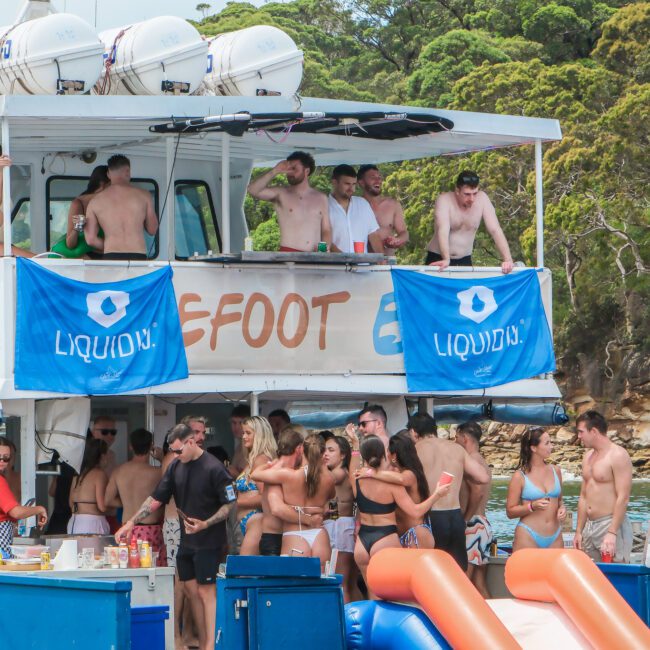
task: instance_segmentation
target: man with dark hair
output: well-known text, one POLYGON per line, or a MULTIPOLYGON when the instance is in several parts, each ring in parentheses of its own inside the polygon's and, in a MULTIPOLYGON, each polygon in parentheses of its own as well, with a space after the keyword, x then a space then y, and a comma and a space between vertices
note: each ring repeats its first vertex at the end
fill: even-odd
POLYGON ((104 415, 95 418, 90 429, 90 436, 95 439, 104 440, 108 446, 108 450, 102 468, 109 477, 109 479, 117 464, 115 453, 111 448, 115 441, 118 432, 115 419, 112 416, 104 415))
MULTIPOLYGON (((234 447, 233 455, 228 470, 233 478, 237 478, 244 470, 246 466, 246 460, 242 446, 243 426, 243 421, 251 415, 250 407, 244 403, 234 405, 229 418, 234 447)), ((227 537, 229 554, 234 555, 238 554, 243 541, 243 537, 237 517, 237 511, 235 507, 231 513, 227 522, 227 537)))
POLYGON ((341 164, 334 168, 332 175, 332 191, 329 197, 329 213, 332 226, 332 235, 333 249, 345 253, 368 252, 368 242, 374 252, 383 253, 383 243, 378 223, 370 205, 366 199, 354 195, 356 189, 357 177, 355 169, 351 166, 346 164, 341 164), (355 243, 364 249, 355 251, 355 243))
POLYGON ((389 439, 389 435, 386 426, 388 418, 385 409, 380 405, 376 404, 366 405, 359 415, 358 424, 360 432, 363 437, 370 435, 375 435, 381 439, 386 449, 388 449, 389 439))
POLYGON ((248 192, 253 198, 273 203, 277 214, 281 237, 280 252, 317 252, 319 242, 325 242, 329 248, 331 241, 331 229, 326 196, 308 185, 315 168, 313 156, 304 152, 296 151, 248 185, 248 192), (289 186, 269 186, 272 180, 280 174, 285 174, 289 186))
MULTIPOLYGON (((133 431, 129 437, 130 447, 133 452, 133 457, 127 462, 115 468, 106 487, 105 497, 106 505, 118 508, 123 507, 123 519, 130 519, 137 511, 140 505, 147 496, 151 494, 159 482, 162 476, 160 467, 151 466, 149 462, 153 447, 153 435, 148 430, 141 428, 133 431)), ((137 539, 149 542, 154 552, 158 553, 158 566, 166 566, 166 551, 163 538, 162 527, 163 511, 162 509, 141 520, 133 529, 133 536, 137 539)))
POLYGON ((367 200, 373 211, 380 228, 380 234, 383 244, 383 253, 388 256, 395 255, 396 249, 401 247, 409 241, 409 236, 401 204, 391 197, 382 194, 382 187, 383 179, 381 173, 376 165, 368 164, 361 166, 357 173, 357 181, 363 192, 363 198, 367 200))
POLYGON ((587 450, 584 457, 582 467, 582 482, 578 505, 578 515, 573 547, 583 550, 595 561, 601 561, 601 554, 608 554, 610 561, 629 563, 632 546, 632 531, 630 522, 626 514, 632 483, 632 466, 628 451, 611 441, 607 435, 608 425, 604 417, 597 411, 589 410, 579 416, 576 421, 578 437, 587 450))
POLYGON ((465 477, 462 482, 459 496, 461 509, 467 522, 465 533, 466 548, 469 565, 467 571, 468 576, 479 592, 485 599, 490 597, 487 587, 487 565, 490 553, 490 546, 493 540, 492 528, 486 516, 486 508, 490 493, 491 485, 491 469, 481 454, 479 449, 482 430, 478 422, 470 421, 458 426, 456 430, 456 441, 469 455, 473 459, 480 463, 490 475, 490 481, 486 484, 479 485, 469 480, 465 477))
POLYGON ((473 266, 472 255, 476 233, 483 219, 487 230, 492 237, 502 258, 501 268, 503 273, 509 273, 514 266, 507 241, 499 223, 494 207, 486 193, 479 189, 479 177, 474 171, 462 171, 457 178, 455 191, 440 194, 435 205, 435 224, 433 237, 429 242, 425 264, 439 267, 441 271, 449 266, 473 266))
POLYGON ((277 442, 280 432, 283 428, 291 423, 290 417, 286 410, 282 409, 275 409, 269 413, 268 420, 273 431, 273 434, 277 442))
POLYGON ((174 498, 181 523, 181 540, 176 560, 178 575, 189 597, 199 634, 200 650, 213 650, 215 644, 216 594, 215 584, 220 550, 226 539, 225 521, 235 504, 236 498, 231 478, 220 461, 197 446, 191 429, 185 423, 174 426, 168 436, 169 449, 177 458, 169 466, 151 496, 146 499, 136 514, 132 516, 116 534, 116 542, 129 538, 135 525, 174 498))
POLYGON ((484 466, 451 440, 438 438, 435 420, 428 413, 417 413, 409 418, 408 428, 411 434, 416 440, 416 450, 422 464, 431 493, 435 490, 443 471, 453 475, 450 492, 436 502, 429 514, 432 532, 435 540, 436 548, 448 552, 456 561, 463 570, 467 572, 468 560, 465 545, 465 520, 461 511, 459 498, 461 483, 465 477, 480 485, 487 485, 491 477, 484 466))
POLYGON ((155 235, 158 228, 158 219, 155 211, 151 194, 147 191, 130 185, 131 169, 129 160, 125 155, 118 154, 111 157, 107 163, 110 186, 95 195, 88 205, 86 212, 85 239, 88 244, 96 249, 104 252, 104 259, 123 260, 141 260, 148 259, 144 234, 145 230, 149 235, 155 235), (100 227, 104 233, 104 238, 99 237, 100 227))

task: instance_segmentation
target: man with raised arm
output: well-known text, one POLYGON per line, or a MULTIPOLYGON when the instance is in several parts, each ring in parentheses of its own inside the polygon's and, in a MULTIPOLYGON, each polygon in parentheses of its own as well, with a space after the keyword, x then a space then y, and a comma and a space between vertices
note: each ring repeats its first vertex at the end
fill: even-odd
POLYGON ((461 509, 466 523, 465 535, 467 556, 469 564, 467 574, 474 585, 484 598, 490 598, 487 586, 487 565, 490 553, 490 546, 493 540, 492 529, 486 515, 486 510, 491 488, 491 469, 480 452, 480 442, 483 430, 478 422, 471 421, 459 425, 456 431, 455 440, 470 456, 483 466, 490 476, 490 481, 486 484, 477 484, 465 477, 462 482, 459 496, 461 509))
POLYGON ((457 177, 455 191, 440 194, 435 205, 435 222, 433 238, 429 241, 425 264, 439 267, 441 271, 449 266, 473 266, 472 255, 476 233, 483 219, 488 232, 492 237, 502 259, 501 268, 503 273, 509 273, 514 266, 507 241, 499 223, 494 207, 486 193, 479 189, 479 176, 473 171, 464 171, 457 177))
POLYGON ((345 253, 369 252, 369 245, 373 252, 383 253, 383 243, 378 222, 370 205, 366 199, 354 195, 357 182, 357 173, 351 165, 341 164, 334 168, 331 179, 332 191, 329 197, 329 213, 332 226, 332 234, 333 250, 345 253), (362 243, 363 251, 355 251, 355 243, 362 243))
POLYGON ((148 191, 130 185, 131 175, 130 161, 126 156, 119 154, 110 157, 107 162, 110 185, 91 200, 86 211, 85 237, 88 244, 104 253, 104 259, 121 260, 147 260, 147 252, 144 234, 145 230, 149 235, 154 235, 158 228, 158 220, 151 195, 148 191), (100 227, 104 233, 104 238, 99 237, 100 227))
POLYGON ((431 493, 435 491, 443 471, 453 475, 450 492, 437 501, 429 514, 431 526, 436 548, 445 551, 451 555, 463 570, 467 572, 468 562, 465 540, 465 519, 460 507, 460 490, 462 481, 466 478, 479 485, 488 485, 491 476, 485 466, 476 459, 471 457, 461 446, 450 440, 437 438, 437 426, 435 420, 428 413, 417 413, 408 419, 408 429, 416 441, 416 450, 423 467, 431 493))
POLYGON ((315 161, 311 155, 297 150, 291 154, 283 161, 248 185, 248 192, 253 198, 273 203, 277 214, 281 237, 280 252, 317 252, 319 242, 325 242, 329 250, 332 239, 327 199, 326 195, 310 186, 308 181, 315 171, 315 161), (289 186, 269 186, 272 180, 280 174, 285 174, 289 186))
POLYGON ((582 484, 578 504, 578 515, 573 547, 585 551, 594 561, 601 561, 601 554, 608 554, 613 562, 629 563, 633 539, 631 524, 626 514, 632 483, 632 465, 629 455, 625 449, 611 441, 607 435, 607 421, 598 411, 590 410, 580 415, 576 421, 578 437, 587 450, 584 457, 582 467, 582 484))
POLYGON ((215 650, 216 594, 215 584, 220 551, 226 540, 225 521, 235 504, 236 500, 232 479, 220 461, 197 446, 192 429, 184 424, 178 424, 172 429, 168 436, 169 450, 178 458, 171 463, 151 496, 147 498, 138 511, 118 531, 115 536, 117 542, 129 539, 135 525, 142 521, 173 497, 181 523, 181 539, 176 560, 178 575, 189 597, 195 621, 198 627, 200 650, 215 650))
POLYGON ((363 198, 367 200, 373 211, 380 228, 380 234, 383 244, 382 250, 376 251, 388 256, 394 256, 397 249, 409 242, 409 236, 405 221, 402 207, 399 202, 391 197, 382 194, 382 187, 383 179, 381 173, 376 165, 367 164, 361 166, 357 173, 357 181, 363 192, 363 198))
MULTIPOLYGON (((106 505, 117 508, 123 507, 123 519, 129 519, 136 513, 141 503, 157 486, 162 476, 160 467, 153 467, 149 462, 153 446, 153 434, 146 429, 140 428, 133 431, 129 436, 129 441, 133 456, 131 460, 115 468, 110 477, 105 494, 106 505)), ((149 542, 154 552, 158 553, 158 566, 166 566, 166 551, 163 538, 162 528, 163 510, 151 514, 134 527, 133 532, 136 539, 149 542)))

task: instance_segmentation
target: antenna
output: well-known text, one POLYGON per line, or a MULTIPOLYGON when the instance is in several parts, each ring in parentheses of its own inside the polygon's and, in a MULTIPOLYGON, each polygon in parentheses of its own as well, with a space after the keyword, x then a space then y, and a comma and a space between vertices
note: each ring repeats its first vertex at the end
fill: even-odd
POLYGON ((13 24, 15 25, 24 22, 52 14, 57 13, 56 9, 51 4, 51 0, 25 0, 25 1, 22 7, 19 11, 13 24))

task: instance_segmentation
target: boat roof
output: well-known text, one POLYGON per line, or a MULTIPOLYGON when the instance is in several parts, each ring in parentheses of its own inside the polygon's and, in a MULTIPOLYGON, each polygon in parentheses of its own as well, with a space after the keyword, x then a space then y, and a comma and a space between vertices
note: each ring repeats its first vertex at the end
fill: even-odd
MULTIPOLYGON (((404 128, 399 136, 388 140, 378 130, 368 135, 358 128, 319 132, 299 128, 276 131, 252 129, 230 139, 230 156, 252 161, 255 166, 267 166, 296 150, 311 152, 319 165, 356 164, 370 161, 378 163, 444 155, 452 155, 534 143, 556 141, 562 138, 559 122, 553 119, 490 114, 318 98, 193 96, 189 97, 100 96, 32 96, 12 95, 0 97, 0 118, 8 118, 12 157, 19 159, 20 154, 73 154, 88 151, 116 152, 134 149, 142 156, 164 157, 167 138, 180 136, 150 132, 150 127, 181 119, 191 119, 245 112, 256 114, 332 113, 341 115, 368 114, 411 114, 434 117, 443 127, 436 130, 404 128)), ((224 132, 199 132, 181 136, 178 146, 178 157, 199 160, 220 160, 224 132)))

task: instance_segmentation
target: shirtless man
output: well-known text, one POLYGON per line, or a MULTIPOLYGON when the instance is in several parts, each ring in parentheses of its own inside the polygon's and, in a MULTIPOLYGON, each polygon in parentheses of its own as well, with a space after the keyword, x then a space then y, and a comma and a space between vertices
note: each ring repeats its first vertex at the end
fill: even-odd
POLYGON ((370 205, 366 199, 354 195, 357 182, 357 173, 351 165, 341 164, 334 168, 332 175, 332 191, 328 199, 330 220, 332 225, 332 249, 337 252, 350 253, 356 252, 354 246, 355 242, 363 242, 364 252, 368 252, 368 245, 376 252, 383 252, 383 242, 378 222, 370 205))
POLYGON ((469 566, 465 543, 465 520, 461 511, 459 494, 462 481, 466 477, 479 485, 489 485, 490 476, 485 466, 452 441, 438 438, 435 420, 430 415, 417 413, 409 418, 408 427, 410 434, 415 436, 417 453, 423 466, 431 494, 435 492, 443 470, 454 476, 449 493, 438 500, 430 512, 430 520, 436 548, 448 552, 465 572, 469 566))
MULTIPOLYGON (((133 456, 131 460, 115 468, 106 487, 105 500, 108 506, 123 507, 123 519, 128 520, 136 513, 142 503, 153 491, 162 477, 161 468, 150 466, 149 460, 153 446, 153 436, 151 432, 141 428, 133 431, 129 436, 130 446, 133 452, 133 456)), ((141 520, 133 529, 133 537, 150 543, 153 551, 158 553, 158 566, 166 566, 166 552, 163 539, 162 528, 163 510, 159 509, 141 520)))
POLYGON ((374 165, 367 164, 360 167, 357 173, 357 181, 363 192, 363 198, 369 202, 380 228, 380 233, 383 243, 382 250, 374 252, 381 252, 387 256, 394 256, 397 249, 409 242, 409 236, 404 217, 402 206, 397 200, 381 194, 383 178, 378 168, 374 165))
POLYGON ((280 252, 314 252, 318 250, 318 243, 322 241, 326 243, 329 249, 332 239, 327 197, 322 193, 310 187, 309 180, 315 169, 315 163, 312 155, 297 150, 270 170, 248 185, 248 192, 253 198, 272 202, 276 210, 281 234, 280 252), (271 181, 280 174, 286 174, 288 187, 268 187, 271 181))
MULTIPOLYGON (((375 404, 366 406, 360 413, 358 423, 359 430, 362 436, 375 435, 381 439, 386 449, 388 449, 389 437, 386 427, 387 419, 387 415, 384 409, 381 405, 375 404)), ((346 433, 350 436, 349 432, 346 427, 346 433)))
POLYGON ((479 189, 479 177, 475 172, 465 171, 458 176, 455 191, 442 193, 438 198, 435 205, 435 225, 433 237, 429 243, 425 264, 439 267, 441 271, 449 266, 473 266, 472 255, 475 236, 482 219, 502 258, 501 268, 503 273, 509 273, 514 266, 507 241, 497 218, 495 210, 487 194, 479 189))
POLYGON ((153 236, 158 230, 158 219, 154 209, 151 194, 147 191, 130 185, 131 175, 130 161, 126 156, 118 154, 111 157, 107 162, 110 186, 93 198, 88 205, 86 215, 85 238, 89 245, 104 252, 104 259, 123 260, 148 259, 144 235, 144 231, 153 236), (103 229, 104 235, 103 239, 98 236, 99 228, 103 229))
POLYGON ((601 561, 601 553, 606 553, 612 556, 614 562, 629 563, 632 546, 632 528, 626 513, 632 482, 632 466, 630 458, 626 450, 609 439, 607 435, 607 422, 599 412, 590 410, 579 416, 576 421, 578 436, 582 443, 588 450, 585 454, 582 467, 582 484, 578 504, 578 514, 576 531, 574 539, 574 547, 583 550, 595 561, 601 561))
POLYGON ((469 564, 467 574, 474 585, 484 598, 490 597, 487 587, 487 567, 493 535, 491 527, 486 515, 486 507, 490 494, 491 484, 491 470, 479 450, 479 445, 482 433, 480 425, 476 422, 467 422, 459 426, 456 431, 456 441, 468 454, 473 459, 480 463, 489 474, 490 480, 487 484, 477 484, 464 478, 462 482, 459 496, 460 504, 466 524, 465 534, 467 555, 469 564))
MULTIPOLYGON (((245 469, 246 465, 242 443, 243 428, 242 427, 243 421, 251 415, 250 407, 246 404, 240 403, 233 407, 230 417, 230 423, 234 446, 234 453, 230 464, 227 470, 233 478, 237 478, 241 472, 245 469)), ((234 555, 238 555, 243 539, 237 516, 237 509, 234 507, 227 521, 227 537, 229 554, 234 555)))

